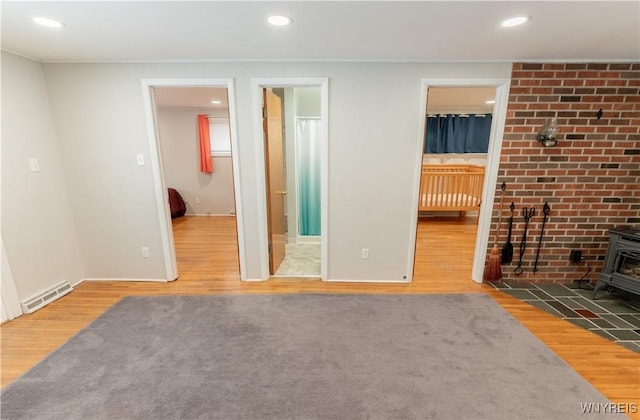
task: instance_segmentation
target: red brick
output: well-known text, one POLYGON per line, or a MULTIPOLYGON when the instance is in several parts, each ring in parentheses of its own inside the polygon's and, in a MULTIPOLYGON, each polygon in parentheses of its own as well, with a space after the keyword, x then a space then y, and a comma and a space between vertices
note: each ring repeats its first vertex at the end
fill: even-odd
POLYGON ((599 73, 596 71, 580 71, 578 72, 577 73, 577 77, 580 78, 598 78, 599 73))
POLYGON ((583 86, 585 85, 585 81, 581 79, 564 79, 562 85, 565 86, 583 86))
POLYGON ((619 71, 608 71, 604 72, 599 72, 597 77, 602 79, 619 78, 621 77, 621 72, 619 71))
POLYGON ((586 80, 585 81, 585 86, 604 86, 608 84, 608 81, 604 79, 588 79, 586 80))
MULTIPOLYGON (((525 273, 516 278, 511 270, 503 270, 503 278, 544 283, 569 283, 580 271, 565 258, 569 248, 576 247, 584 249, 596 274, 602 267, 602 262, 595 259, 607 253, 608 229, 612 226, 626 223, 628 217, 638 217, 640 204, 634 199, 640 190, 640 155, 624 155, 624 150, 637 148, 640 140, 640 96, 631 91, 601 92, 604 96, 592 94, 594 87, 604 86, 629 88, 640 87, 640 79, 620 79, 620 72, 631 72, 628 64, 604 63, 544 63, 540 70, 522 71, 522 63, 514 63, 513 70, 521 75, 512 85, 512 96, 508 105, 508 117, 500 162, 499 176, 510 178, 511 200, 520 207, 533 205, 539 210, 545 200, 550 200, 553 216, 547 226, 547 246, 541 250, 542 262, 537 273, 530 273, 535 249, 528 250, 523 265, 525 273), (545 119, 559 113, 560 134, 586 134, 586 139, 562 140, 556 148, 542 148, 535 140, 534 134, 545 119), (580 96, 580 102, 554 102, 555 98, 549 95, 580 96), (604 197, 620 197, 624 200, 619 203, 601 203, 604 197), (618 163, 620 168, 600 168, 602 163, 618 163), (600 108, 606 113, 600 121, 594 116, 600 108), (557 182, 536 182, 539 178, 555 178, 557 182), (568 157, 567 161, 550 160, 552 156, 568 157), (515 115, 516 112, 536 112, 530 115, 515 115), (572 87, 583 85, 590 87, 576 90, 572 87), (571 90, 554 92, 554 88, 571 90), (554 71, 553 79, 546 73, 554 71), (553 217, 561 222, 554 225, 553 217), (638 110, 638 115, 626 115, 634 112, 638 110), (607 68, 620 71, 599 70, 607 68)), ((530 226, 534 232, 541 227, 541 220, 535 219, 530 226)), ((523 230, 524 224, 519 222, 513 227, 518 231, 523 230)), ((490 227, 496 229, 497 216, 490 227)))

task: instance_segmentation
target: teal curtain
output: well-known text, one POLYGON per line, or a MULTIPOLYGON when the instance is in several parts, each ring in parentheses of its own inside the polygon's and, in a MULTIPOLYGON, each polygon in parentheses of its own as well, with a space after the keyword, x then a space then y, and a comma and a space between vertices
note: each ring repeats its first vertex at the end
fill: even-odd
POLYGON ((321 120, 297 118, 296 123, 296 143, 298 186, 298 213, 299 235, 304 236, 317 236, 321 235, 320 214, 320 154, 321 120))

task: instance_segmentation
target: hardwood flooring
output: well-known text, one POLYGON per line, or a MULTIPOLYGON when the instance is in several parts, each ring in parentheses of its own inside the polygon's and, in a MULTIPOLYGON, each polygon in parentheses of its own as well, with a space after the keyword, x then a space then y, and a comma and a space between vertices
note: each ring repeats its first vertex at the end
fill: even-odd
MULTIPOLYGON (((609 399, 620 404, 640 403, 640 356, 633 352, 507 295, 489 286, 474 283, 470 278, 477 222, 472 217, 463 222, 456 219, 421 219, 418 224, 414 281, 410 284, 350 283, 331 283, 306 279, 272 279, 266 282, 240 282, 235 226, 235 217, 185 217, 173 222, 178 264, 179 279, 171 283, 84 281, 70 294, 31 315, 25 315, 1 325, 1 384, 5 386, 27 370, 123 297, 130 295, 191 294, 299 293, 312 292, 339 293, 487 293, 609 399)), ((631 414, 635 418, 640 418, 639 414, 631 414)))

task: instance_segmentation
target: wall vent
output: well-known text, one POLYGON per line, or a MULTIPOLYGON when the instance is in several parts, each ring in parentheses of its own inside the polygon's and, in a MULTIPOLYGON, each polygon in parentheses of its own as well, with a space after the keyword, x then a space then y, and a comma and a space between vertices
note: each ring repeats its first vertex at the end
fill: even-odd
POLYGON ((64 281, 47 289, 28 299, 24 300, 21 304, 22 309, 25 314, 29 314, 34 312, 52 302, 67 294, 73 290, 73 288, 68 281, 64 281))

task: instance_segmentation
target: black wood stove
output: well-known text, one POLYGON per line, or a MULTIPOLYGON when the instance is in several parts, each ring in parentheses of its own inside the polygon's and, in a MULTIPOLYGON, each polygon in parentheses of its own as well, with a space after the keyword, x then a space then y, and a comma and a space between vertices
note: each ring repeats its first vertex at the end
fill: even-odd
POLYGON ((627 226, 622 226, 610 230, 610 237, 603 269, 599 276, 593 292, 593 299, 595 299, 598 291, 608 285, 636 294, 640 294, 640 229, 627 226))

